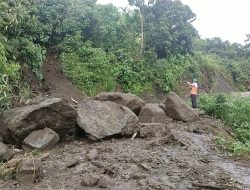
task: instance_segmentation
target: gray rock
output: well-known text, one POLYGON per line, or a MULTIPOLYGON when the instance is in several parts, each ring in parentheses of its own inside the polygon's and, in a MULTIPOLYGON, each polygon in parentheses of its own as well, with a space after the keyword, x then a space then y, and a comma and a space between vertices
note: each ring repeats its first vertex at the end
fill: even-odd
POLYGON ((0 142, 0 163, 4 158, 4 157, 8 151, 8 149, 7 145, 3 144, 5 143, 0 142))
POLYGON ((92 140, 96 140, 104 138, 113 135, 117 134, 122 133, 122 129, 128 127, 135 126, 138 120, 137 116, 128 108, 120 105, 113 102, 105 101, 104 102, 100 101, 91 100, 89 101, 80 103, 77 110, 78 114, 77 122, 80 127, 86 132, 88 137, 92 140))
POLYGON ((163 137, 170 134, 171 133, 170 129, 165 125, 167 124, 155 123, 142 123, 141 126, 140 133, 140 137, 163 137))
POLYGON ((93 150, 90 150, 88 154, 86 156, 87 160, 95 160, 98 156, 98 151, 95 149, 91 149, 93 150))
POLYGON ((70 161, 66 164, 67 169, 68 168, 72 168, 79 164, 80 162, 80 160, 78 159, 74 159, 70 161))
POLYGON ((138 117, 140 122, 143 123, 164 123, 164 124, 168 123, 172 121, 172 118, 171 118, 167 116, 162 108, 160 108, 159 104, 147 104, 143 107, 142 107, 138 117))
POLYGON ((38 175, 38 172, 40 168, 41 164, 41 159, 36 158, 30 159, 32 158, 28 158, 23 160, 18 164, 17 169, 17 180, 24 184, 30 184, 34 183, 38 175))
POLYGON ((106 188, 107 188, 111 186, 112 184, 112 179, 107 175, 103 175, 105 176, 101 176, 100 180, 99 180, 97 185, 99 186, 97 187, 106 188))
POLYGON ((167 115, 176 120, 179 120, 187 122, 190 121, 194 121, 198 119, 198 115, 194 112, 192 108, 185 103, 180 97, 173 92, 170 92, 167 96, 165 103, 166 107, 166 111, 165 109, 167 115))
POLYGON ((87 186, 92 187, 96 185, 99 179, 100 178, 96 175, 92 174, 84 174, 83 177, 81 184, 83 186, 87 186))
POLYGON ((120 184, 116 186, 114 186, 110 189, 112 190, 133 190, 137 188, 130 183, 124 183, 126 182, 120 184))
POLYGON ((34 131, 28 136, 24 139, 23 144, 23 148, 28 148, 42 150, 49 150, 53 149, 58 142, 59 140, 59 136, 56 132, 51 129, 47 128, 45 128, 41 130, 34 131))
POLYGON ((24 152, 23 150, 22 150, 11 147, 11 148, 8 149, 8 151, 4 156, 4 160, 7 161, 8 161, 25 153, 24 152))
POLYGON ((111 101, 127 107, 129 108, 137 115, 139 114, 141 107, 143 107, 145 104, 143 100, 137 96, 133 94, 129 93, 111 92, 106 92, 104 93, 99 94, 95 97, 94 98, 95 100, 106 101, 111 101))
POLYGON ((46 127, 50 128, 57 132, 61 137, 63 137, 70 132, 75 129, 75 122, 77 117, 77 113, 74 107, 70 105, 64 100, 60 98, 52 98, 54 99, 49 99, 38 104, 25 106, 4 111, 2 116, 0 119, 2 126, 0 129, 0 134, 6 142, 13 143, 13 141, 19 143, 33 131, 45 128, 46 127))

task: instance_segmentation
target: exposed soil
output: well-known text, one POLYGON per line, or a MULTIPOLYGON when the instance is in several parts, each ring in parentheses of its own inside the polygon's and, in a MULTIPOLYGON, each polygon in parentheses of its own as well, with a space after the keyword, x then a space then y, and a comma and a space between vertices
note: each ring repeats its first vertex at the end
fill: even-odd
POLYGON ((77 101, 81 100, 86 98, 86 94, 85 96, 84 93, 80 91, 75 88, 67 77, 63 75, 62 71, 60 69, 60 62, 58 56, 54 54, 49 54, 44 64, 43 65, 43 69, 44 81, 47 91, 48 94, 54 97, 60 97, 65 98, 70 101, 71 101, 71 97, 72 98, 77 101))
POLYGON ((222 92, 229 93, 238 91, 235 87, 226 80, 224 76, 220 74, 216 74, 214 77, 215 84, 214 85, 212 89, 213 92, 222 92))
POLYGON ((250 164, 235 161, 227 155, 218 150, 214 144, 215 134, 220 134, 228 138, 232 138, 222 127, 222 123, 212 118, 205 116, 198 121, 190 123, 176 122, 168 124, 177 140, 170 142, 164 138, 150 138, 146 139, 136 138, 132 140, 129 138, 114 138, 94 143, 89 141, 83 137, 72 142, 59 144, 54 150, 50 152, 50 156, 43 162, 39 182, 31 186, 21 185, 15 181, 0 181, 0 190, 8 190, 12 189, 19 190, 35 189, 40 190, 93 190, 102 189, 97 186, 91 187, 82 186, 81 183, 85 174, 94 174, 98 176, 107 175, 112 179, 107 189, 118 190, 134 190, 155 189, 168 190, 203 189, 194 185, 207 185, 218 189, 250 189, 250 164), (90 150, 97 150, 97 158, 91 158, 87 156, 90 150))

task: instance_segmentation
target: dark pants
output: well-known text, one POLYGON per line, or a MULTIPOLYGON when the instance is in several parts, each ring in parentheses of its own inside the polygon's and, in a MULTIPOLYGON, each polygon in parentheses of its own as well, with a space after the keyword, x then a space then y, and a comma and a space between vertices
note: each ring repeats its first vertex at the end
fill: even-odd
POLYGON ((192 107, 195 108, 197 108, 197 102, 196 101, 197 95, 193 94, 191 94, 192 107))

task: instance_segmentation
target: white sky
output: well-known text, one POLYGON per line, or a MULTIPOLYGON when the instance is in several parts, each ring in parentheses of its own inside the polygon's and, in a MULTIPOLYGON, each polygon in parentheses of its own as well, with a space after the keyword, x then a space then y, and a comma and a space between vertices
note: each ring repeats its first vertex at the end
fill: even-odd
MULTIPOLYGON (((202 38, 206 38, 219 37, 223 40, 227 40, 231 42, 231 43, 235 42, 239 43, 244 44, 244 40, 246 39, 246 34, 250 34, 250 0, 181 0, 183 4, 187 4, 197 16, 197 20, 192 23, 198 31, 202 38)), ((119 7, 126 7, 128 4, 127 0, 99 0, 96 2, 103 4, 108 3, 112 3, 119 7)))

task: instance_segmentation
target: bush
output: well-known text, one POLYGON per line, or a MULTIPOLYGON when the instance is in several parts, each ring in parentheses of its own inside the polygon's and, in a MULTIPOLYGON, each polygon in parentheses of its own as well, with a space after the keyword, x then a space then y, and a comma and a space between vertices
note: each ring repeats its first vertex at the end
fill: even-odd
POLYGON ((28 65, 28 66, 39 80, 41 80, 43 79, 42 70, 42 64, 44 60, 46 51, 39 45, 34 44, 32 41, 26 38, 21 38, 17 39, 14 39, 9 42, 9 51, 13 59, 21 63, 24 63, 28 65))
POLYGON ((10 107, 14 98, 15 98, 17 101, 22 94, 21 92, 25 91, 22 84, 21 83, 20 65, 14 62, 8 61, 5 55, 6 51, 5 52, 5 47, 0 42, 0 74, 1 72, 0 79, 0 109, 6 109, 10 107), (18 94, 19 97, 17 97, 13 94, 18 94), (19 92, 19 93, 15 93, 16 90, 20 91, 19 92))
MULTIPOLYGON (((248 147, 250 151, 250 116, 249 118, 250 112, 250 99, 248 98, 244 98, 226 95, 224 94, 209 95, 205 94, 207 95, 201 95, 199 99, 201 109, 205 111, 210 115, 215 117, 221 119, 228 125, 232 127, 232 128, 236 134, 239 141, 238 143, 232 144, 231 145, 229 149, 230 150, 234 152, 239 152, 239 147, 246 149, 246 147, 248 147)), ((245 149, 244 152, 246 152, 245 149)))
POLYGON ((89 43, 85 43, 84 45, 80 47, 77 53, 66 52, 62 53, 61 57, 62 61, 62 69, 64 73, 68 76, 79 89, 84 90, 87 94, 92 96, 96 94, 101 91, 110 91, 114 90, 116 84, 115 77, 115 70, 113 66, 109 63, 109 59, 106 53, 102 49, 98 48, 93 48, 89 43))

